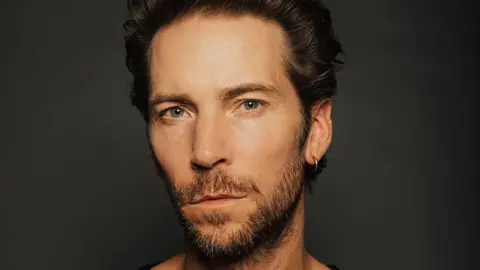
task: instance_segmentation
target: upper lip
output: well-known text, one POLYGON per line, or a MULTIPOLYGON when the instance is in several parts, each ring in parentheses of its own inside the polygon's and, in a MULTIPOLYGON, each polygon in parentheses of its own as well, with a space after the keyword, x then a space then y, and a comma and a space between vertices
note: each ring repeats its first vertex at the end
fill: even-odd
POLYGON ((222 193, 217 193, 213 194, 208 194, 197 198, 191 203, 195 204, 200 203, 204 201, 210 200, 227 199, 240 199, 246 197, 245 195, 238 195, 222 193))

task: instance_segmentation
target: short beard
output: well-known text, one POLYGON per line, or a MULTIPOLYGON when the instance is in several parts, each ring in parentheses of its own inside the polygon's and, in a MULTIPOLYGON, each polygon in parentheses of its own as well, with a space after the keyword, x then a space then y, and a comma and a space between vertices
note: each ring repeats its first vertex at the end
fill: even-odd
POLYGON ((153 160, 159 175, 164 181, 169 197, 183 227, 186 242, 189 249, 194 252, 195 256, 210 269, 235 264, 241 264, 249 269, 260 260, 268 260, 269 255, 280 246, 285 238, 292 233, 293 218, 305 188, 305 179, 309 171, 306 166, 302 155, 308 133, 308 126, 304 117, 295 141, 296 153, 284 167, 280 176, 281 180, 275 189, 270 198, 264 198, 257 204, 259 208, 241 228, 233 234, 227 236, 229 240, 228 245, 218 243, 214 237, 204 236, 193 223, 206 223, 216 226, 221 230, 222 226, 230 220, 228 214, 221 212, 215 212, 197 218, 201 220, 188 220, 181 210, 182 206, 192 201, 195 195, 202 194, 206 191, 231 191, 261 194, 253 179, 249 178, 237 179, 223 170, 218 170, 215 174, 209 173, 197 173, 193 183, 187 186, 179 188, 175 187, 153 153, 153 149, 149 143, 153 160))
POLYGON ((188 220, 181 210, 182 206, 191 202, 194 196, 211 190, 215 192, 222 191, 230 191, 261 194, 253 179, 247 178, 238 179, 230 175, 225 170, 220 170, 215 173, 198 173, 192 184, 178 189, 173 186, 170 181, 165 180, 171 201, 178 215, 185 234, 185 239, 188 246, 203 263, 210 268, 215 266, 230 265, 236 263, 242 263, 255 264, 258 257, 265 260, 271 252, 279 247, 285 237, 291 233, 293 216, 303 193, 303 159, 298 156, 291 159, 282 171, 280 183, 276 186, 272 195, 268 199, 262 195, 262 199, 256 202, 259 208, 239 230, 226 236, 229 244, 218 243, 214 235, 204 236, 195 225, 195 223, 206 223, 218 227, 220 231, 223 225, 230 219, 228 213, 214 212, 208 215, 204 215, 195 220, 188 220))

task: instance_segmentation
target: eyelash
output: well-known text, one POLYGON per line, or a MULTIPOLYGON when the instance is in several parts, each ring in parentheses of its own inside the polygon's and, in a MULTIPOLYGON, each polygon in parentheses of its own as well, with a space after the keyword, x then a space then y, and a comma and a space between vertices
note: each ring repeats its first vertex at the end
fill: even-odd
MULTIPOLYGON (((254 113, 255 112, 259 110, 261 110, 262 107, 266 106, 266 103, 263 101, 255 99, 244 99, 246 100, 241 100, 237 109, 234 110, 237 111, 241 108, 241 106, 248 102, 254 102, 258 103, 258 107, 250 110, 248 110, 244 111, 248 114, 254 113)), ((156 112, 156 117, 158 117, 160 119, 165 119, 164 117, 169 111, 177 109, 181 109, 185 114, 187 110, 183 108, 181 107, 183 106, 174 106, 165 109, 157 113, 156 112)), ((175 118, 171 118, 169 119, 173 119, 175 118)))
POLYGON ((252 99, 241 100, 240 104, 236 110, 237 110, 243 105, 249 102, 254 102, 258 103, 258 107, 250 110, 246 110, 247 113, 251 113, 255 112, 259 110, 266 105, 266 103, 260 100, 252 99))

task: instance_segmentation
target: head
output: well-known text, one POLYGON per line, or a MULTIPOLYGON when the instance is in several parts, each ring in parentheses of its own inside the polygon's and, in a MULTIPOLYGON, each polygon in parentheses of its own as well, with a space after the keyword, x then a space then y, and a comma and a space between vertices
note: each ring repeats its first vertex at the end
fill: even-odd
POLYGON ((335 69, 336 57, 341 51, 340 44, 334 39, 329 11, 317 0, 257 0, 245 1, 131 0, 130 6, 131 15, 125 24, 126 31, 127 66, 135 77, 131 97, 133 105, 139 109, 148 125, 148 136, 153 158, 162 177, 166 182, 171 198, 184 226, 188 242, 199 254, 211 259, 226 258, 242 258, 260 246, 274 248, 280 238, 288 233, 292 218, 305 190, 326 165, 326 153, 332 137, 331 98, 336 91, 335 69), (233 199, 216 202, 203 200, 211 195, 229 196, 233 199), (317 161, 319 166, 314 172, 310 169, 317 161))

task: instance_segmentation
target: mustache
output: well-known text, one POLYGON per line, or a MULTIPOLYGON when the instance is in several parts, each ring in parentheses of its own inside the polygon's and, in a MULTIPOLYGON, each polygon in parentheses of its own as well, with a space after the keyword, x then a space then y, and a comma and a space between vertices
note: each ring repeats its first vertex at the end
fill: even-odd
POLYGON ((207 172, 197 172, 193 179, 192 183, 178 188, 174 188, 173 194, 179 206, 185 205, 193 202, 196 195, 211 193, 225 193, 229 194, 240 193, 261 193, 256 183, 252 177, 246 176, 234 176, 225 170, 221 169, 214 172, 211 171, 207 172))

